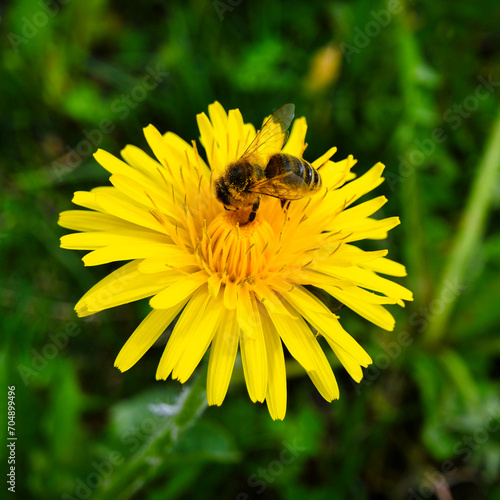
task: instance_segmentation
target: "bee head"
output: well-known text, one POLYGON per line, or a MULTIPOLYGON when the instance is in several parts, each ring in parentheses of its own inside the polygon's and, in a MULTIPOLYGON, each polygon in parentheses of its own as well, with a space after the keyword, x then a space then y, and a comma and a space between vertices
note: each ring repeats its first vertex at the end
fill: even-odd
POLYGON ((240 160, 229 165, 224 174, 219 179, 215 181, 215 193, 217 198, 224 206, 228 210, 238 210, 251 206, 255 201, 255 196, 246 191, 251 184, 254 176, 255 168, 250 162, 240 160))
POLYGON ((232 197, 230 191, 229 185, 225 181, 224 177, 222 177, 216 181, 215 186, 215 191, 217 199, 226 207, 231 205, 232 197))

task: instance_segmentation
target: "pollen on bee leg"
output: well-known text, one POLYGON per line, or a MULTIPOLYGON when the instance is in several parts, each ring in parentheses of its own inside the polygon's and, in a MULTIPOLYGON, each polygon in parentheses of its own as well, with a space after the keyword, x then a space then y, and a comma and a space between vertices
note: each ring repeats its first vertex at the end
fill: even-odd
POLYGON ((249 221, 250 214, 252 213, 252 208, 251 206, 248 208, 244 208, 236 210, 232 210, 231 212, 233 222, 237 227, 244 226, 251 224, 256 221, 249 221))

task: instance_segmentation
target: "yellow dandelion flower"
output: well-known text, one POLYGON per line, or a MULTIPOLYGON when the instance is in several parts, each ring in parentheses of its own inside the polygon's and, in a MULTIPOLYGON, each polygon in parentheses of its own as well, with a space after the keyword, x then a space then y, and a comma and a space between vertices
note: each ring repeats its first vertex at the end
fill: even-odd
MULTIPOLYGON (((413 299, 409 290, 377 274, 405 276, 405 267, 386 258, 387 251, 364 251, 352 244, 363 239, 382 239, 400 222, 396 216, 378 221, 370 216, 386 203, 384 195, 352 207, 354 202, 383 182, 381 162, 357 179, 351 170, 356 162, 352 156, 336 163, 330 160, 335 147, 310 164, 321 176, 321 188, 283 206, 280 196, 259 196, 260 203, 250 223, 249 210, 227 211, 215 194, 214 183, 230 165, 241 157, 257 136, 254 126, 244 122, 239 109, 226 112, 218 101, 196 117, 208 163, 201 157, 194 141, 190 145, 172 132, 163 135, 151 124, 143 130, 156 159, 130 144, 120 152, 125 162, 100 149, 94 154, 97 161, 111 173, 111 186, 75 193, 73 203, 89 210, 73 210, 60 213, 59 225, 79 232, 61 237, 62 248, 91 251, 82 258, 86 267, 118 261, 129 261, 91 288, 74 307, 81 318, 105 309, 149 297, 152 310, 121 349, 114 364, 122 371, 131 369, 178 315, 156 373, 157 380, 170 377, 186 383, 210 346, 207 388, 208 404, 219 405, 224 401, 239 347, 248 394, 253 402, 266 400, 272 419, 284 419, 287 399, 285 362, 282 343, 303 367, 322 396, 330 402, 340 396, 333 371, 311 326, 324 338, 354 380, 361 381, 363 368, 373 362, 368 354, 341 326, 338 316, 304 286, 311 285, 323 290, 358 314, 386 330, 394 329, 394 319, 383 306, 413 299)), ((302 159, 305 148, 306 120, 300 117, 294 121, 289 140, 284 144, 284 133, 274 135, 265 154, 285 153, 302 159)))

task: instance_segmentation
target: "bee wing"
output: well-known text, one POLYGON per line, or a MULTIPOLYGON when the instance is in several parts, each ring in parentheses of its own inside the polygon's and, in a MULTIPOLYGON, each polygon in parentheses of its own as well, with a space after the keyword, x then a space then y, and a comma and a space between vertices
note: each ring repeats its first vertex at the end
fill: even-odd
POLYGON ((270 196, 281 199, 288 200, 297 200, 303 198, 308 190, 307 186, 304 180, 293 172, 285 172, 269 179, 265 179, 254 184, 248 190, 253 193, 270 196))
POLYGON ((287 131, 294 117, 294 112, 295 108, 294 104, 285 104, 266 120, 263 126, 241 157, 243 159, 258 154, 264 154, 269 150, 270 154, 280 151, 287 137, 287 131))

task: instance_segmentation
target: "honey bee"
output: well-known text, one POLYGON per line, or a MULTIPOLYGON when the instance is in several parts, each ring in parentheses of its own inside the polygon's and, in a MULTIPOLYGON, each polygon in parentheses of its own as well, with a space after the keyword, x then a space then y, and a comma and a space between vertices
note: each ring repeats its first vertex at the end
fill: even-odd
POLYGON ((239 159, 229 164, 224 172, 215 182, 215 194, 226 210, 241 212, 243 224, 251 222, 255 219, 262 195, 274 197, 280 199, 282 207, 288 202, 299 199, 318 190, 321 186, 321 179, 317 170, 307 161, 292 155, 283 153, 265 153, 270 148, 279 149, 286 138, 288 129, 294 117, 295 106, 291 104, 286 104, 276 111, 265 123, 254 139, 239 159), (248 212, 248 220, 244 220, 248 212))

